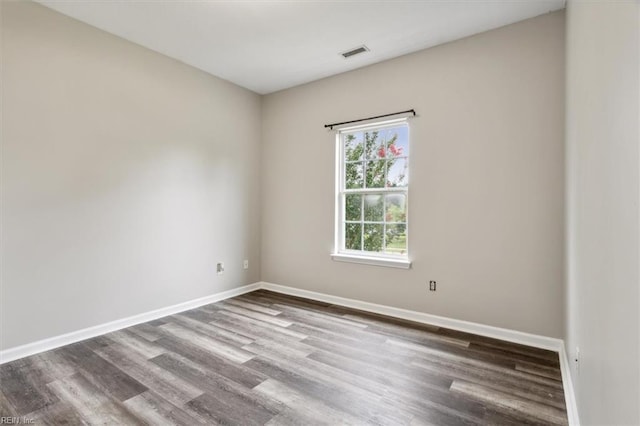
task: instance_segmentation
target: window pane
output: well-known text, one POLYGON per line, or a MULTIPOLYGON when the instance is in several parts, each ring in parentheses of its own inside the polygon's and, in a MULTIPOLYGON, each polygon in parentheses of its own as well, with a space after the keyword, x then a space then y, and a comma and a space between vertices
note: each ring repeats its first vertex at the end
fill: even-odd
POLYGON ((361 250, 362 224, 347 223, 345 226, 345 249, 350 250, 361 250))
POLYGON ((354 163, 346 163, 345 168, 345 188, 348 189, 362 188, 363 184, 363 162, 356 162, 354 163))
POLYGON ((401 126, 399 127, 384 129, 387 133, 385 137, 387 141, 387 157, 408 156, 409 154, 408 131, 408 126, 401 126), (394 145, 392 149, 390 145, 394 145))
POLYGON ((364 195, 364 221, 374 221, 383 222, 383 196, 378 194, 379 195, 364 195))
POLYGON ((380 130, 378 137, 381 142, 381 146, 377 151, 377 158, 392 158, 400 156, 408 156, 408 130, 406 126, 402 126, 398 127, 387 128, 380 130))
POLYGON ((362 159, 363 151, 364 151, 363 136, 362 132, 358 132, 356 133, 344 134, 343 139, 345 146, 345 161, 356 161, 362 159))
POLYGON ((385 252, 393 254, 405 254, 407 250, 406 239, 406 225, 402 224, 398 224, 396 225, 387 225, 386 230, 386 243, 385 252))
POLYGON ((364 224, 364 250, 367 251, 379 252, 382 251, 383 239, 383 225, 373 224, 364 224))
MULTIPOLYGON (((408 185, 408 160, 405 158, 390 158, 387 164, 388 169, 387 178, 387 187, 404 187, 408 185)), ((368 175, 367 180, 368 182, 368 175)))
POLYGON ((379 136, 379 131, 368 131, 364 133, 364 139, 366 147, 366 157, 370 159, 383 159, 385 156, 385 150, 383 145, 382 140, 379 136))
POLYGON ((366 173, 366 188, 383 188, 385 185, 385 176, 386 160, 377 160, 375 161, 368 161, 366 165, 367 168, 366 173))
POLYGON ((406 222, 406 196, 403 194, 389 194, 385 196, 385 222, 406 222))
POLYGON ((346 195, 345 204, 345 220, 350 221, 361 221, 361 216, 362 205, 361 203, 362 199, 362 195, 346 195))

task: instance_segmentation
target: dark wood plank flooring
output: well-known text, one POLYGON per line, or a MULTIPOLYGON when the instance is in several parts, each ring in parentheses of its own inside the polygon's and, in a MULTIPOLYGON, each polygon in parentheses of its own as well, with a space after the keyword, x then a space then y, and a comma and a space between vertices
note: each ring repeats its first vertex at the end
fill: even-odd
POLYGON ((25 416, 39 424, 139 424, 310 425, 315 424, 338 425, 567 425, 567 417, 557 353, 463 333, 261 290, 8 363, 0 366, 0 416, 25 416))

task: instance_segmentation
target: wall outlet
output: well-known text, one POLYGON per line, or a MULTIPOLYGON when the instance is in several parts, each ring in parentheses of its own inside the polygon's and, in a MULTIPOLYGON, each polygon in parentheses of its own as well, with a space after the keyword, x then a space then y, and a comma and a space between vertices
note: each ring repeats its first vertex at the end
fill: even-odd
POLYGON ((249 268, 249 260, 247 260, 245 259, 243 263, 243 267, 245 270, 249 268))
POLYGON ((218 275, 220 275, 224 273, 224 264, 222 262, 218 262, 216 266, 216 271, 218 275))
POLYGON ((430 281, 429 282, 429 290, 432 291, 436 291, 436 281, 432 280, 430 281))
POLYGON ((576 373, 579 374, 580 368, 580 348, 576 346, 574 360, 576 369, 576 373))

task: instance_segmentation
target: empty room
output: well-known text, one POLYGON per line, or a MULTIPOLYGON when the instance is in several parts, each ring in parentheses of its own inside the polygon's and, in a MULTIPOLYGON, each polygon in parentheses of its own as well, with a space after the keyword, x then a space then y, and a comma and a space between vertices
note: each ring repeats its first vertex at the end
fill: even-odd
POLYGON ((640 2, 636 0, 347 0, 0 0, 0 424, 97 425, 640 425, 640 2))

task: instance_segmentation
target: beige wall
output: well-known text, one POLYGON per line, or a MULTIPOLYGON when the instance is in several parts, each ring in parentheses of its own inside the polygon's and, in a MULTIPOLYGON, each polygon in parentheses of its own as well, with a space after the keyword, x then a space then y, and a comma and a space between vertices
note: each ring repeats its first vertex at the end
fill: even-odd
POLYGON ((563 334, 564 89, 564 12, 557 12, 441 46, 263 97, 262 216, 262 279, 269 282, 559 338, 563 334), (334 231, 334 133, 324 130, 323 124, 407 109, 415 108, 420 115, 411 121, 410 256, 414 263, 410 271, 337 262, 330 260, 334 231), (438 292, 427 292, 427 280, 438 280, 438 292))
POLYGON ((260 96, 30 2, 2 2, 2 94, 3 114, 2 137, 2 225, 1 348, 6 348, 182 302, 259 280, 259 216, 260 96), (217 277, 214 264, 220 259, 226 263, 226 274, 217 277), (244 272, 241 261, 249 259, 252 267, 244 272))
POLYGON ((573 362, 572 371, 581 423, 585 425, 640 425, 640 352, 639 201, 639 184, 640 46, 639 5, 638 1, 600 2, 570 1, 567 7, 567 252, 568 277, 566 346, 571 359, 576 357, 576 347, 580 348, 579 369, 573 362))

